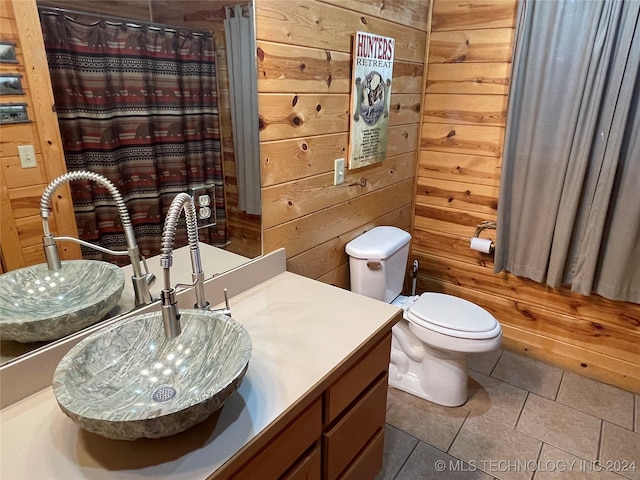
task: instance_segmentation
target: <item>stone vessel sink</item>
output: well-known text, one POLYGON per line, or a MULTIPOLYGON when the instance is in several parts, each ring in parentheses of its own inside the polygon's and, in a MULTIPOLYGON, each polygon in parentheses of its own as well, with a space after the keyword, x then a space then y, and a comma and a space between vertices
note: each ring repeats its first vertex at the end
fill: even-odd
POLYGON ((124 287, 124 275, 119 267, 106 262, 90 260, 73 260, 63 262, 60 271, 49 271, 46 264, 40 264, 16 270, 0 275, 0 339, 22 342, 30 342, 54 340, 75 332, 100 320, 118 303, 124 287))
POLYGON ((226 399, 239 387, 248 367, 252 346, 249 335, 244 327, 229 317, 216 312, 201 310, 181 310, 180 315, 182 334, 169 340, 165 336, 161 312, 143 314, 120 321, 91 335, 72 348, 59 363, 54 375, 53 390, 61 410, 84 429, 105 437, 115 439, 160 438, 181 432, 203 421, 223 406, 226 399))

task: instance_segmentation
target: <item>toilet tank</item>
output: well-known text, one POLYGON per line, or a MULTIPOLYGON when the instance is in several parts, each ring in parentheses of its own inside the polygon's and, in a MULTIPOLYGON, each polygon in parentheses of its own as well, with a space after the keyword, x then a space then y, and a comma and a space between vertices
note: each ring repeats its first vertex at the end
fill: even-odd
POLYGON ((386 226, 379 226, 368 231, 348 243, 345 249, 349 257, 351 285, 351 291, 390 303, 402 292, 409 250, 410 234, 396 227, 386 226))

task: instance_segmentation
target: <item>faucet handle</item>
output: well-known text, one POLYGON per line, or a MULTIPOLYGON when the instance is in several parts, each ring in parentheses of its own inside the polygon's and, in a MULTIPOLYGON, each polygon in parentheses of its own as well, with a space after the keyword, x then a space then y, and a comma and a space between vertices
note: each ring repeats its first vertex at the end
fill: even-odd
POLYGON ((211 311, 221 313, 230 317, 231 317, 231 312, 230 305, 228 297, 228 292, 227 288, 224 288, 223 293, 224 295, 225 307, 220 309, 211 309, 211 311))
POLYGON ((151 286, 155 283, 156 279, 156 275, 152 273, 149 272, 148 264, 147 263, 146 258, 144 255, 140 255, 144 268, 144 276, 146 280, 148 285, 151 286))

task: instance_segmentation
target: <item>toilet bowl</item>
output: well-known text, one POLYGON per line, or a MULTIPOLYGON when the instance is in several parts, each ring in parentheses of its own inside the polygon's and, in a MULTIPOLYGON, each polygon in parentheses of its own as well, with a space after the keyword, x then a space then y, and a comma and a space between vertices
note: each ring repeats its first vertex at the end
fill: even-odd
POLYGON ((392 328, 392 344, 389 371, 389 385, 438 404, 451 407, 462 405, 466 402, 468 394, 467 384, 468 378, 466 363, 467 354, 491 351, 500 347, 502 334, 500 324, 489 312, 469 301, 448 294, 426 292, 419 296, 405 297, 400 295, 404 280, 410 240, 409 234, 395 227, 376 227, 346 244, 346 251, 349 256, 352 291, 396 305, 404 310, 403 319, 392 328))

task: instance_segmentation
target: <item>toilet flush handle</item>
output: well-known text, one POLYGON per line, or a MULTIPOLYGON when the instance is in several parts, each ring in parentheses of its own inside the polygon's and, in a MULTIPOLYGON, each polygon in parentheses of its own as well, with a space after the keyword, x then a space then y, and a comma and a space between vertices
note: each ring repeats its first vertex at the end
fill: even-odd
POLYGON ((368 261, 367 263, 367 267, 372 270, 377 271, 382 269, 382 266, 380 261, 368 261))

